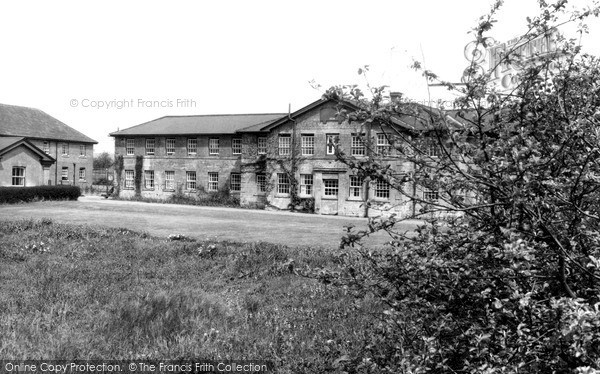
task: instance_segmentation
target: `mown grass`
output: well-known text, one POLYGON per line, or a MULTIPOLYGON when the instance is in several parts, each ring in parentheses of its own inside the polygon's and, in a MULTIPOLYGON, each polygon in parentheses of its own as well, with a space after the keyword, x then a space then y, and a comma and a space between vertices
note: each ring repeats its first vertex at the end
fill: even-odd
POLYGON ((323 266, 335 262, 336 258, 329 251, 307 248, 292 248, 266 243, 238 243, 222 241, 169 240, 127 230, 59 224, 43 220, 0 221, 0 357, 7 359, 192 359, 257 359, 273 361, 278 373, 305 372, 335 372, 334 362, 344 355, 360 349, 368 327, 374 323, 371 316, 377 307, 367 301, 360 305, 343 289, 330 287, 296 274, 295 268, 307 266, 323 266))

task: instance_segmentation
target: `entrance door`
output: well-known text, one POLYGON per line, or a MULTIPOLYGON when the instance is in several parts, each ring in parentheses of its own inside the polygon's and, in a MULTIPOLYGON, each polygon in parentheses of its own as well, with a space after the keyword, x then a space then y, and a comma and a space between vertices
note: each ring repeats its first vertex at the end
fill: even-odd
POLYGON ((338 215, 339 187, 339 179, 337 174, 323 174, 322 186, 321 195, 321 202, 320 213, 327 215, 338 215))

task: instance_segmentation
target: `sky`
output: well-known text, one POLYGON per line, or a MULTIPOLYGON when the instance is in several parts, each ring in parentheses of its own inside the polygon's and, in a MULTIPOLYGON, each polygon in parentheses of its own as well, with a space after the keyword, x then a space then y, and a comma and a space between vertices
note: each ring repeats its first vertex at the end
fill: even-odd
MULTIPOLYGON (((413 60, 423 61, 426 68, 451 81, 458 81, 467 63, 462 50, 473 38, 468 32, 491 6, 488 0, 403 0, 339 1, 335 0, 273 1, 260 0, 200 1, 79 1, 12 1, 0 0, 0 103, 38 108, 99 142, 94 152, 114 152, 114 142, 109 133, 168 115, 259 113, 283 113, 296 110, 318 99, 327 87, 343 84, 387 85, 415 100, 446 99, 449 94, 440 88, 428 88, 423 78, 408 67, 413 60), (367 79, 358 75, 358 68, 369 64, 367 79), (321 85, 321 89, 314 88, 311 81, 321 85)), ((492 35, 497 41, 507 41, 525 32, 525 17, 536 14, 537 0, 505 0, 492 35)), ((581 42, 591 54, 600 55, 600 19, 590 19, 591 31, 581 42)), ((588 4, 587 0, 574 0, 574 4, 588 4)))

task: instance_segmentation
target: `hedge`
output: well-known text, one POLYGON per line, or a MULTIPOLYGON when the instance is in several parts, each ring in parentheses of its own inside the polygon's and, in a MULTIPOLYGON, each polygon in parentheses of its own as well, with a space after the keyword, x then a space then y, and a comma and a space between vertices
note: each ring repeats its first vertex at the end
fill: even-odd
POLYGON ((0 187, 0 203, 10 203, 27 202, 38 199, 51 200, 76 200, 82 194, 79 186, 65 186, 59 185, 57 186, 46 186, 24 187, 0 187))

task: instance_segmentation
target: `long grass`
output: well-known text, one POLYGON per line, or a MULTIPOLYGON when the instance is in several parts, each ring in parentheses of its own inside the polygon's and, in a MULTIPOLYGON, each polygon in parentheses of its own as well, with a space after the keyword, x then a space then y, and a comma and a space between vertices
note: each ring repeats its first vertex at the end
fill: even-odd
POLYGON ((278 373, 307 372, 336 372, 333 363, 345 354, 360 349, 376 306, 367 303, 359 304, 343 289, 334 288, 295 274, 295 268, 307 266, 322 266, 335 261, 334 256, 322 249, 292 248, 266 243, 238 243, 223 241, 168 240, 126 230, 58 224, 47 219, 20 221, 0 221, 0 357, 7 359, 181 359, 187 358, 268 360, 273 362, 278 373))

